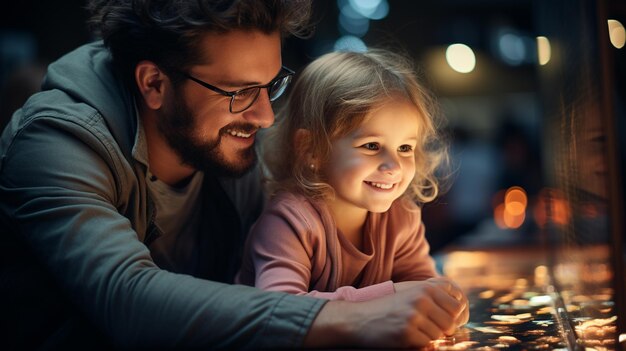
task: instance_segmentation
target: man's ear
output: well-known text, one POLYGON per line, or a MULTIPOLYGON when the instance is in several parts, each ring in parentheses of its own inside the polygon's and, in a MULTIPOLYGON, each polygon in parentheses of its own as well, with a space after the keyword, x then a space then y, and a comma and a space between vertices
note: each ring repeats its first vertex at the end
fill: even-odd
POLYGON ((164 83, 168 78, 158 66, 153 62, 145 60, 138 63, 135 68, 135 79, 139 92, 143 98, 147 107, 154 110, 161 108, 164 98, 165 85, 164 83))

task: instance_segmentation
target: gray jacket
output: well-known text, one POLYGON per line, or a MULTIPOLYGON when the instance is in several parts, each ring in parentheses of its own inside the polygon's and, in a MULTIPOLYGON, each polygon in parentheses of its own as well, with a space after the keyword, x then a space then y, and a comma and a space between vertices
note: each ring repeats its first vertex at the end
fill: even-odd
POLYGON ((147 168, 133 157, 133 150, 137 126, 132 96, 111 65, 109 52, 98 42, 80 47, 50 66, 41 93, 36 94, 16 113, 0 138, 0 225, 2 325, 3 341, 12 341, 14 347, 33 346, 59 347, 76 346, 86 342, 102 346, 98 340, 124 347, 204 346, 234 348, 298 347, 324 301, 278 293, 263 292, 253 288, 229 284, 238 266, 247 228, 258 214, 262 198, 255 172, 236 180, 218 179, 206 174, 203 189, 203 222, 198 241, 204 261, 199 271, 177 274, 159 269, 150 258, 149 243, 160 234, 154 223, 154 211, 145 182, 147 168))

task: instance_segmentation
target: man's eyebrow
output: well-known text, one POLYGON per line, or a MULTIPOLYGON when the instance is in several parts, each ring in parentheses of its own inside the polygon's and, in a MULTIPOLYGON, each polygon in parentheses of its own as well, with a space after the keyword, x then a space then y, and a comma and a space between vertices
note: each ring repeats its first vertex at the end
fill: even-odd
POLYGON ((255 81, 232 80, 231 80, 220 80, 216 81, 215 85, 225 88, 241 89, 252 86, 262 85, 262 83, 255 81))

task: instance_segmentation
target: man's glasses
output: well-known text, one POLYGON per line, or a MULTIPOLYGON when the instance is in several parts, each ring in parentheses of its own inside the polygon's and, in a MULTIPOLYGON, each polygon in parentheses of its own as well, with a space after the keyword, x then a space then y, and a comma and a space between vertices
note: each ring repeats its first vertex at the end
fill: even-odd
POLYGON ((284 92, 291 81, 292 77, 295 72, 288 68, 283 66, 282 69, 286 74, 279 75, 267 84, 254 86, 249 87, 235 91, 226 91, 212 85, 183 72, 179 72, 185 77, 193 81, 206 88, 225 96, 230 97, 229 111, 232 113, 239 113, 245 111, 254 104, 260 94, 261 88, 266 88, 268 91, 269 100, 272 102, 279 98, 284 92))

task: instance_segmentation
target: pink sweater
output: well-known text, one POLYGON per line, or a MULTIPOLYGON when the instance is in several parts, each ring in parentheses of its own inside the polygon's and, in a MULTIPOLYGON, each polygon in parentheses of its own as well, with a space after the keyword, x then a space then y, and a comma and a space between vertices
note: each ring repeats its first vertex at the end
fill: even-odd
POLYGON ((428 279, 437 275, 433 261, 429 254, 429 246, 425 238, 420 209, 411 201, 403 197, 395 201, 386 213, 369 213, 364 229, 363 251, 359 250, 337 230, 335 223, 326 205, 321 201, 312 201, 303 196, 289 193, 279 193, 272 200, 251 231, 246 245, 242 266, 236 278, 236 283, 250 285, 263 289, 338 300, 363 301, 394 293, 393 282, 428 279))

